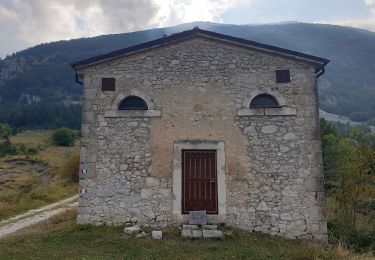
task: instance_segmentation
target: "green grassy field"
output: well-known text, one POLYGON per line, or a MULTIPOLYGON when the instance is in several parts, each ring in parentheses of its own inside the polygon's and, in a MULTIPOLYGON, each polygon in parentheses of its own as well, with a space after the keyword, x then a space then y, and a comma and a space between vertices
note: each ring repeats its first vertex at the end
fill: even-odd
POLYGON ((73 195, 77 193, 77 184, 70 183, 63 177, 64 165, 74 156, 79 153, 79 144, 77 143, 71 147, 58 147, 51 144, 50 139, 52 131, 26 131, 16 135, 11 138, 12 144, 23 144, 28 148, 38 148, 38 154, 31 156, 19 155, 0 158, 0 220, 5 219, 9 217, 37 207, 45 205, 73 195))
POLYGON ((164 229, 162 240, 154 240, 150 238, 136 238, 122 235, 122 227, 118 227, 79 225, 75 224, 75 210, 49 220, 39 225, 34 226, 5 240, 0 240, 0 259, 134 259, 345 259, 371 259, 370 256, 352 254, 340 247, 333 248, 297 240, 289 240, 262 234, 243 231, 235 229, 231 230, 232 235, 219 240, 210 240, 204 239, 194 240, 180 238, 178 229, 164 229))

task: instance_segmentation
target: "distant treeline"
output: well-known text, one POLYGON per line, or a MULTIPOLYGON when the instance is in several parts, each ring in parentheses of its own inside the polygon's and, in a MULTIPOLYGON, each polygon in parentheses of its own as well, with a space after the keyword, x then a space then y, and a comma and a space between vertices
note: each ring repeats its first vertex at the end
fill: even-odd
POLYGON ((22 104, 0 104, 0 123, 6 123, 16 128, 35 129, 67 127, 73 129, 80 129, 81 121, 81 105, 66 105, 59 103, 50 103, 40 102, 28 105, 22 104))

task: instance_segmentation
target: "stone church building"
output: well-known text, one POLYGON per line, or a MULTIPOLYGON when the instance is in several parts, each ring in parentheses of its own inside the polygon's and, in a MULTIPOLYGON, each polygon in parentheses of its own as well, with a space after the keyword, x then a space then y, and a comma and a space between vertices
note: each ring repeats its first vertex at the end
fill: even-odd
POLYGON ((329 60, 293 51, 195 28, 155 40, 77 62, 73 66, 77 74, 77 81, 83 83, 83 113, 81 148, 80 190, 78 213, 78 223, 118 225, 130 223, 163 227, 169 225, 177 225, 186 221, 189 211, 206 210, 210 222, 287 237, 296 237, 323 241, 327 239, 323 182, 321 143, 319 133, 317 87, 317 77, 323 74, 329 60))

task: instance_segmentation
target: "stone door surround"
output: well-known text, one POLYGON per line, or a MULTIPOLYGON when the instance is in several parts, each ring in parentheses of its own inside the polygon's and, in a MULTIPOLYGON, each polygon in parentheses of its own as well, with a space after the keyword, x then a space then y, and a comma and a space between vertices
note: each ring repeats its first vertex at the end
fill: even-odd
POLYGON ((182 150, 216 150, 217 154, 217 183, 218 187, 217 191, 218 201, 218 214, 213 214, 208 216, 214 221, 224 222, 226 218, 226 194, 225 171, 225 156, 224 143, 223 141, 207 140, 179 140, 174 143, 173 160, 173 214, 177 220, 183 220, 185 214, 182 214, 182 150))

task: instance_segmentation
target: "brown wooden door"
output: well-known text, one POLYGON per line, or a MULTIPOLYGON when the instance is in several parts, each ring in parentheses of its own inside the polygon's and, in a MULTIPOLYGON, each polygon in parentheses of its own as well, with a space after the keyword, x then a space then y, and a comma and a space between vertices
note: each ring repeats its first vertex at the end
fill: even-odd
POLYGON ((218 214, 217 191, 217 173, 216 150, 182 150, 182 210, 184 214, 189 213, 189 211, 206 210, 208 214, 218 214))

